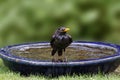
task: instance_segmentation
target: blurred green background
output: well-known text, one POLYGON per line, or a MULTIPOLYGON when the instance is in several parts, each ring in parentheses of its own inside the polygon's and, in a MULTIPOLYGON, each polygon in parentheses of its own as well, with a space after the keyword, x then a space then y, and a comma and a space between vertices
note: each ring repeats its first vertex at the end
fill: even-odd
POLYGON ((22 43, 28 42, 49 41, 51 37, 51 36, 58 27, 63 26, 69 27, 72 30, 68 33, 72 35, 73 39, 74 40, 78 40, 97 41, 101 41, 114 43, 119 44, 120 42, 120 0, 0 0, 0 47, 2 47, 8 45, 22 43))

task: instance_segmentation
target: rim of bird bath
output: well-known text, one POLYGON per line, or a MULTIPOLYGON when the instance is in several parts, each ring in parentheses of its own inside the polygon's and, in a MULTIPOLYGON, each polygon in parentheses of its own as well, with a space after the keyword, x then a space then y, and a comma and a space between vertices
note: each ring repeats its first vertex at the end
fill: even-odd
MULTIPOLYGON (((0 53, 1 58, 2 58, 4 63, 10 68, 12 67, 12 69, 20 71, 22 69, 16 69, 14 68, 19 68, 18 66, 16 67, 16 65, 21 64, 19 65, 24 65, 21 67, 27 66, 26 68, 26 70, 30 70, 28 69, 32 70, 30 71, 35 70, 31 68, 27 69, 27 67, 32 66, 33 68, 33 66, 37 68, 38 67, 39 67, 42 69, 44 69, 45 66, 44 74, 47 70, 48 74, 55 74, 53 73, 57 71, 52 71, 53 69, 51 67, 57 68, 55 69, 58 70, 56 74, 58 74, 59 73, 62 67, 66 69, 63 70, 63 73, 69 72, 69 70, 67 71, 66 72, 67 67, 70 69, 74 68, 78 69, 78 71, 78 72, 82 73, 81 72, 80 70, 79 72, 79 69, 83 69, 83 71, 85 66, 87 66, 85 67, 90 66, 94 68, 97 66, 102 66, 102 69, 104 70, 104 67, 103 66, 108 65, 107 67, 109 67, 107 71, 108 71, 111 66, 109 66, 113 64, 112 63, 116 61, 120 61, 120 46, 116 44, 107 43, 103 42, 98 42, 82 41, 73 41, 71 45, 70 46, 72 45, 76 46, 74 45, 79 45, 79 44, 83 45, 87 45, 98 46, 104 47, 104 46, 112 48, 116 51, 115 54, 108 56, 100 58, 89 59, 85 60, 76 60, 64 62, 55 62, 43 60, 36 60, 25 58, 23 58, 16 56, 11 55, 11 53, 9 51, 10 48, 15 47, 19 47, 22 49, 25 49, 20 47, 27 47, 26 48, 30 46, 40 45, 42 46, 51 44, 48 42, 40 42, 26 43, 14 45, 7 46, 3 48, 1 48, 0 53), (46 67, 50 68, 51 69, 47 69, 46 67), (15 64, 14 66, 12 65, 15 64), (60 70, 59 69, 60 67, 60 70)), ((73 72, 77 72, 75 71, 77 70, 73 69, 73 72)), ((120 63, 117 62, 117 67, 120 63)), ((39 68, 38 69, 39 73, 40 72, 39 68)), ((114 70, 116 68, 115 66, 114 70)), ((70 70, 71 71, 72 73, 72 70, 70 70)), ((87 71, 92 71, 90 70, 87 71)), ((87 68, 89 69, 89 67, 87 68)), ((106 66, 105 68, 106 70, 106 66)), ((36 71, 37 73, 37 70, 36 71)))

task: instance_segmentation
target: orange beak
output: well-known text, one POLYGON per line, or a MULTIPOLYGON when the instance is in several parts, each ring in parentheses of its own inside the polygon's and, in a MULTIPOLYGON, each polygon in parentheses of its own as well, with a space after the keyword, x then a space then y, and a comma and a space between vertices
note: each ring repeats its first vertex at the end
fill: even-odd
POLYGON ((71 28, 65 28, 64 32, 68 32, 70 29, 71 28))

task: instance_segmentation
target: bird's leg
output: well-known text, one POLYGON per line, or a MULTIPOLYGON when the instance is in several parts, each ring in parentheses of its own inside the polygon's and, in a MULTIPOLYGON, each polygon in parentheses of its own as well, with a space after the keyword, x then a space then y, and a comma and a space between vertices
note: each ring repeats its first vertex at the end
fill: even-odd
POLYGON ((67 57, 65 53, 65 47, 63 52, 64 56, 64 61, 66 62, 67 61, 67 57))
POLYGON ((52 62, 57 62, 56 58, 54 57, 56 56, 52 56, 52 62))
POLYGON ((54 56, 57 50, 55 49, 53 49, 51 53, 53 63, 54 62, 56 62, 55 56, 54 56))
POLYGON ((58 49, 58 58, 59 56, 58 61, 59 62, 63 62, 62 50, 61 48, 59 51, 58 49))
POLYGON ((63 61, 63 56, 61 55, 60 57, 59 55, 58 62, 63 62, 64 60, 63 61))

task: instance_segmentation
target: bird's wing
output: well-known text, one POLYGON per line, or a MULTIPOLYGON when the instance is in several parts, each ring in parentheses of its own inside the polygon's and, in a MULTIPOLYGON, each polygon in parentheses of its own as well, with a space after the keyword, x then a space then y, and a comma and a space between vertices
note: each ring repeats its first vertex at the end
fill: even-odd
POLYGON ((72 42, 73 41, 71 37, 69 38, 70 42, 71 44, 72 42))
POLYGON ((69 35, 68 34, 69 38, 69 43, 73 43, 71 42, 73 41, 71 36, 69 35))
POLYGON ((53 44, 55 40, 55 35, 53 35, 50 42, 50 44, 53 48, 53 44))

